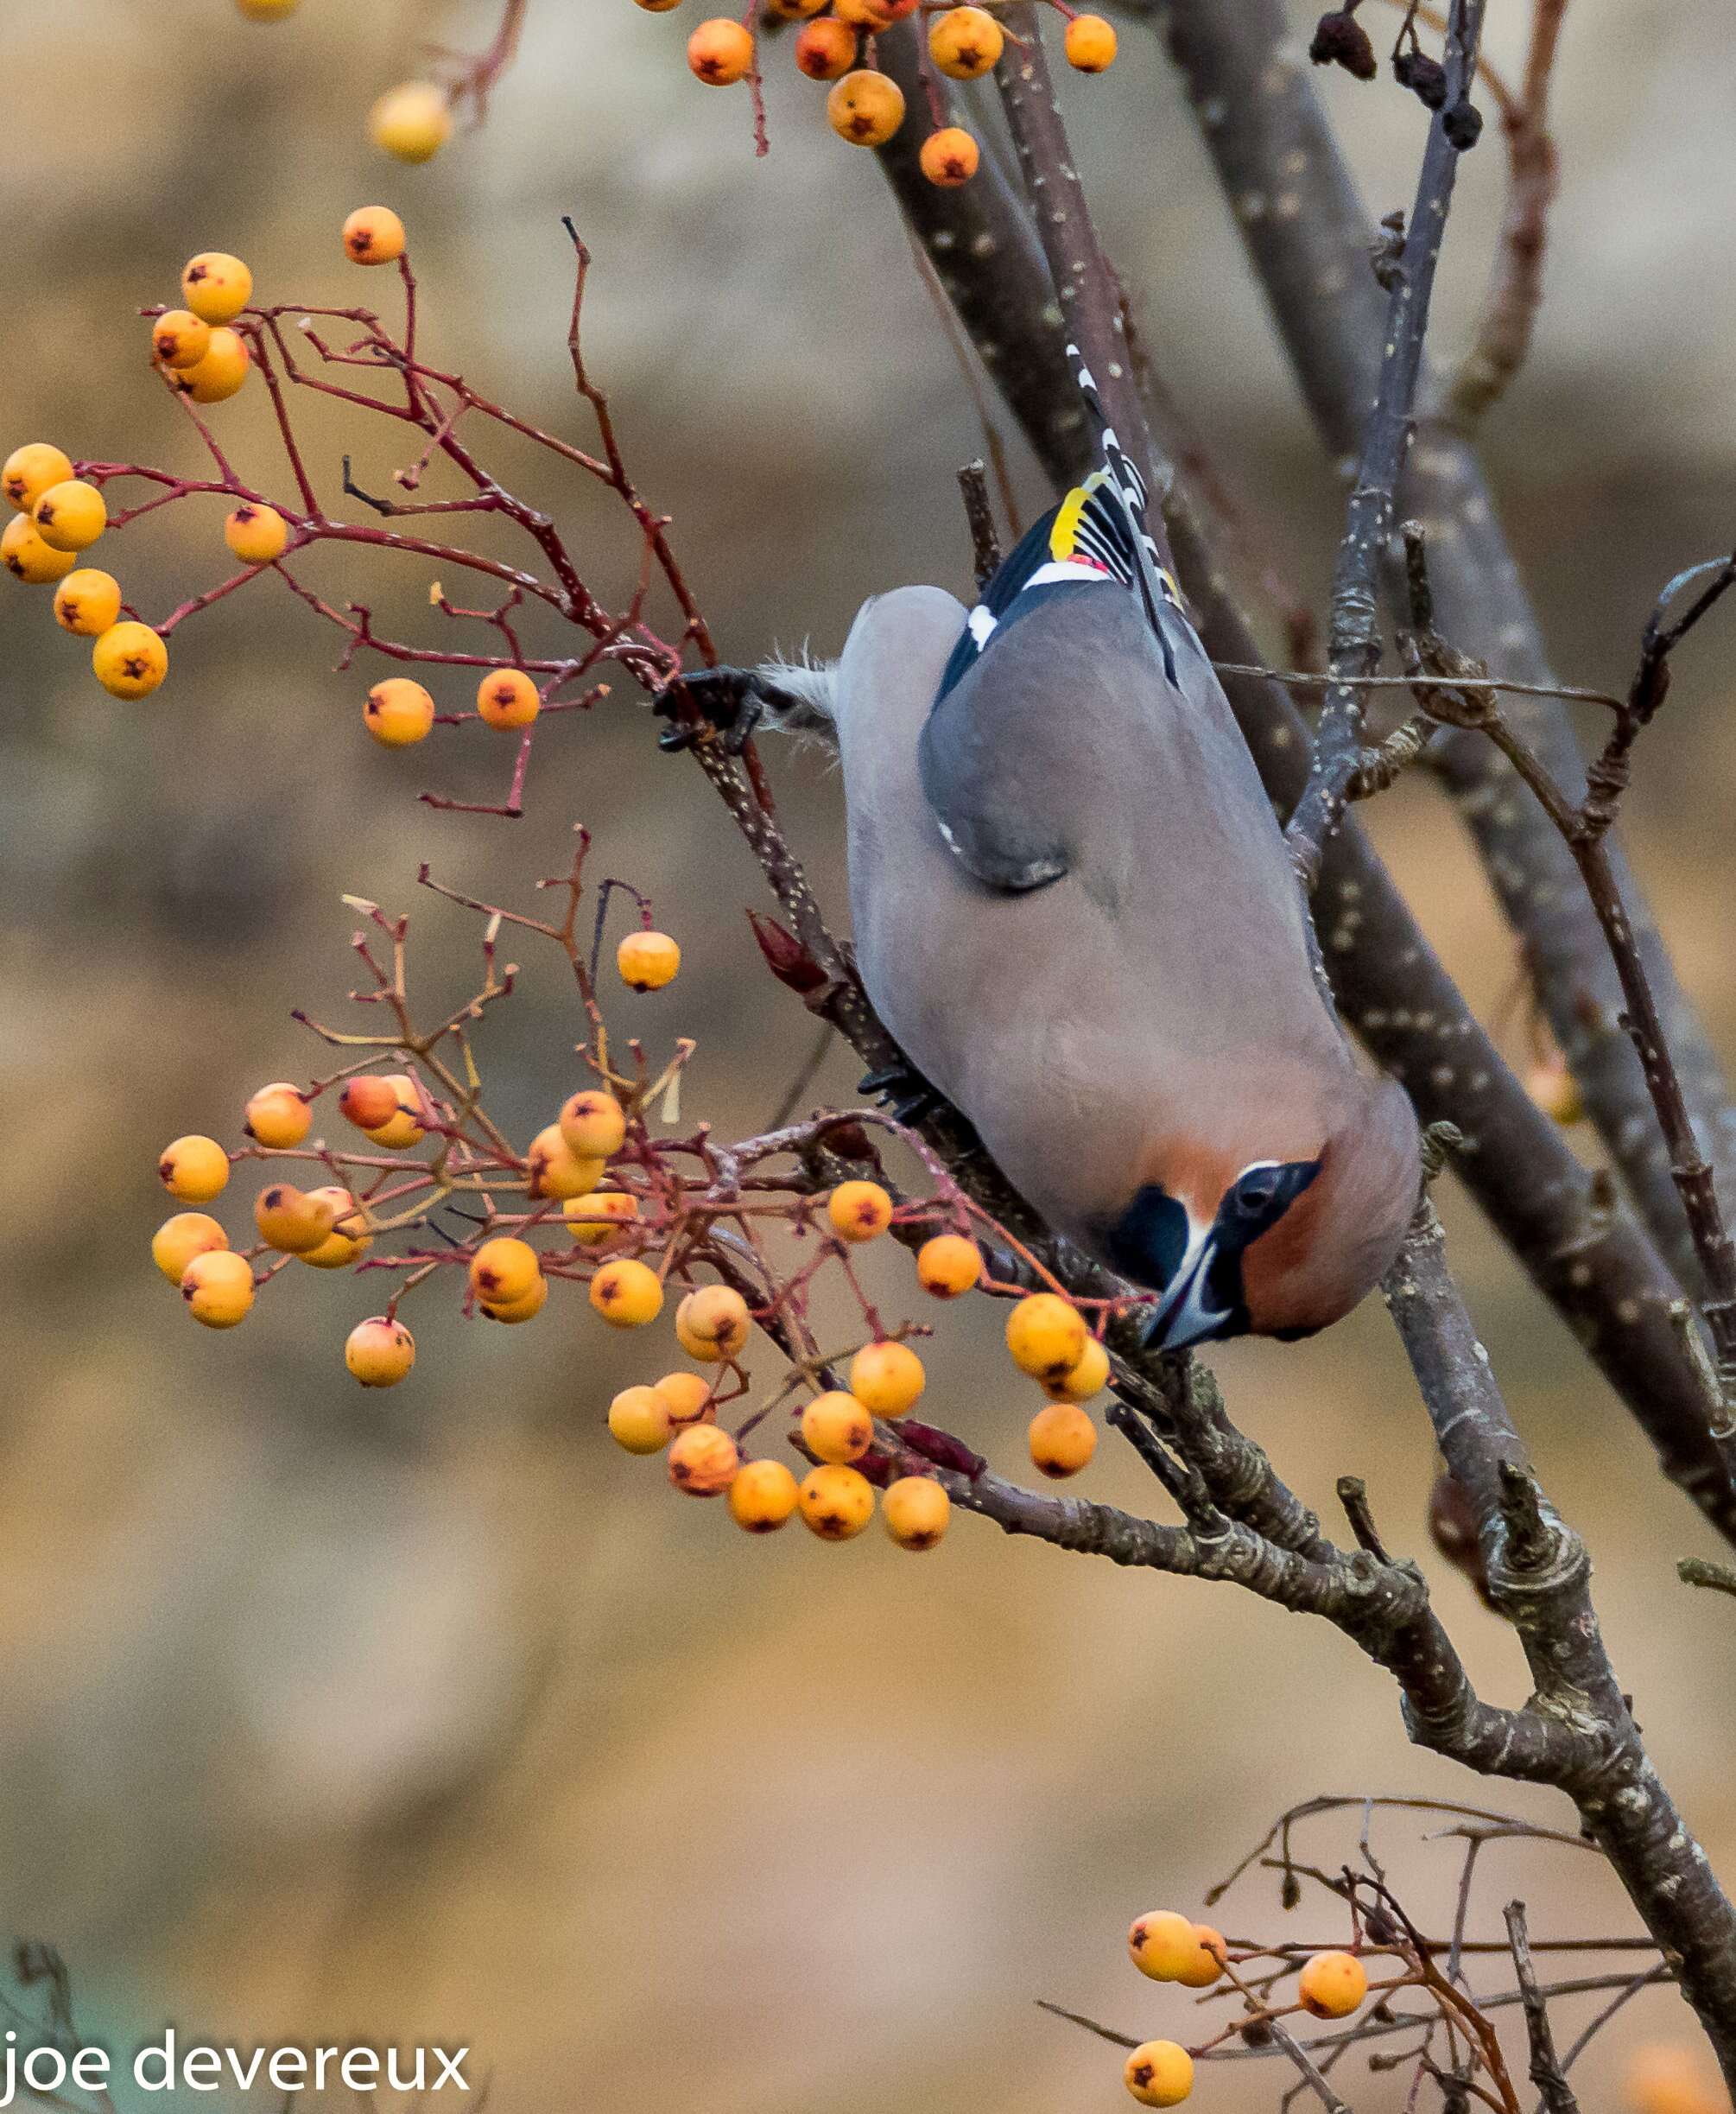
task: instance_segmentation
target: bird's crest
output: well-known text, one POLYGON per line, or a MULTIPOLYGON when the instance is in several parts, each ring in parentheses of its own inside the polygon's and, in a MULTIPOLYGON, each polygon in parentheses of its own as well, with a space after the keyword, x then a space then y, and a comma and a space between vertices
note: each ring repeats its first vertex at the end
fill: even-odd
POLYGON ((942 676, 938 695, 944 698, 1004 627, 1033 605, 1029 599, 1048 587, 1098 581, 1116 582, 1137 594, 1163 655, 1166 674, 1176 681, 1172 646, 1165 628, 1164 611, 1182 609, 1181 595, 1145 527, 1149 496, 1144 481, 1108 422, 1094 378, 1075 346, 1066 348, 1078 387, 1098 432, 1100 465, 1034 524, 996 572, 973 610, 942 676))

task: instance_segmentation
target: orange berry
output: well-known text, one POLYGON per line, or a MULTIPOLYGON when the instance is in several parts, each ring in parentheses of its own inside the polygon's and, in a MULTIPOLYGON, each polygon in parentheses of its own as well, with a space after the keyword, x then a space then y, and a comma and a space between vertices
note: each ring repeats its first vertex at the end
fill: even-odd
POLYGON ((62 628, 76 635, 95 638, 113 626, 118 619, 122 598, 118 582, 107 572, 92 567, 69 572, 56 590, 54 603, 55 619, 62 628))
POLYGON ((1555 1124, 1567 1128, 1585 1120, 1585 1102, 1577 1082, 1563 1060, 1557 1057, 1531 1066, 1526 1079, 1526 1091, 1535 1105, 1555 1124))
POLYGON ((754 63, 754 40, 744 25, 727 18, 715 18, 700 23, 689 36, 687 51, 688 67, 697 78, 709 85, 731 85, 748 75, 754 63))
POLYGON ((630 1453, 643 1456, 656 1453, 670 1442, 674 1426, 668 1402, 655 1387, 634 1385, 620 1392, 611 1400, 608 1414, 608 1427, 616 1442, 630 1453))
POLYGON ((1096 1451, 1097 1433, 1092 1420, 1083 1409, 1069 1402, 1055 1402, 1038 1413, 1029 1426, 1028 1440, 1032 1463, 1047 1477, 1060 1480, 1077 1473, 1087 1465, 1096 1451))
POLYGON ((259 1089, 246 1101, 243 1129, 260 1144, 272 1150, 287 1150, 300 1144, 312 1126, 312 1110, 307 1101, 292 1082, 279 1080, 259 1089))
POLYGON ((639 1217, 638 1200, 630 1194, 592 1189, 586 1194, 567 1199, 563 1204, 563 1219, 574 1241, 585 1246, 598 1246, 610 1241, 639 1217))
POLYGON ((373 740, 390 748, 408 746, 424 740, 433 726, 435 714, 434 700, 422 685, 407 677, 389 677, 374 685, 368 693, 364 709, 364 723, 373 740))
POLYGON ((918 1355, 903 1343, 886 1341, 870 1343, 856 1353, 850 1366, 850 1391, 874 1416, 895 1419, 906 1413, 922 1393, 925 1383, 924 1369, 918 1355))
POLYGON ((713 1285, 690 1292, 680 1301, 675 1318, 675 1333, 683 1350, 701 1362, 721 1362, 737 1358, 747 1343, 752 1324, 745 1300, 730 1286, 713 1285))
POLYGON ((288 547, 290 528, 279 511, 267 505, 245 502, 228 514, 225 525, 225 541, 231 554, 246 565, 261 566, 275 562, 288 547))
POLYGON ((477 713, 486 723, 500 730, 514 731, 529 726, 540 711, 540 698, 535 682, 522 670, 508 669, 491 672, 482 678, 477 692, 477 713))
POLYGON ((1000 59, 1005 40, 1000 24, 982 8, 966 4, 934 16, 929 24, 928 35, 930 54, 940 71, 954 79, 973 79, 989 72, 1000 59))
POLYGON ((444 89, 429 82, 409 82, 387 91, 373 104, 367 124, 372 143, 395 158, 411 164, 424 163, 436 154, 450 135, 453 122, 450 101, 444 89))
POLYGON ((801 1436, 809 1451, 823 1463, 844 1465, 857 1461, 868 1451, 873 1442, 873 1420, 869 1412, 853 1394, 835 1389, 818 1395, 805 1406, 801 1421, 801 1436))
POLYGON ((704 1376, 681 1369, 665 1375, 654 1384, 668 1407, 672 1421, 676 1427, 697 1421, 715 1421, 715 1409, 712 1382, 704 1376))
POLYGON ((617 952, 617 968, 624 982, 633 990, 643 993, 666 987, 677 975, 681 962, 681 948, 670 936, 657 931, 642 930, 628 934, 619 943, 617 952))
POLYGON ((1176 2105, 1190 2096, 1194 2064, 1185 2048, 1170 2041, 1160 2040, 1144 2042, 1128 2055, 1124 2068, 1124 2080, 1130 2094, 1142 2105, 1165 2108, 1176 2105))
POLYGON ((208 1250, 190 1259, 181 1279, 181 1292, 194 1318, 208 1327, 222 1329, 237 1325, 250 1310, 256 1294, 251 1265, 243 1257, 226 1248, 208 1250))
POLYGON ((983 1273, 983 1259, 975 1241, 958 1235, 940 1235, 925 1242, 916 1254, 916 1268, 919 1283, 934 1297, 948 1299, 959 1298, 976 1286, 983 1273))
POLYGON ((1090 74, 1106 71, 1115 60, 1118 43, 1116 32, 1109 22, 1096 15, 1080 14, 1068 22, 1063 45, 1068 63, 1075 69, 1090 74))
POLYGON ((230 1178, 230 1158, 218 1141, 204 1134, 189 1134, 175 1140, 160 1156, 157 1172, 166 1190, 183 1202, 206 1203, 222 1191, 230 1178))
POLYGON ((150 694, 161 684, 167 672, 168 659, 167 645, 155 632, 141 622, 128 620, 114 624, 95 638, 92 648, 92 669, 101 686, 112 695, 124 699, 136 699, 150 694))
POLYGON ((415 1082, 409 1075, 386 1075, 385 1082, 394 1092, 395 1110, 383 1123, 370 1128, 366 1133, 372 1142, 387 1150, 403 1150, 420 1143, 425 1133, 417 1116, 422 1104, 415 1082))
POLYGON ((1647 2042, 1636 2048, 1625 2066, 1621 2098, 1631 2114, 1729 2114, 1729 2098, 1711 2083, 1703 2062, 1688 2048, 1676 2043, 1647 2042))
POLYGON ((1087 1336, 1085 1350, 1077 1364, 1068 1373, 1043 1381, 1044 1392, 1055 1401, 1082 1403, 1092 1399, 1107 1384, 1110 1370, 1108 1355, 1103 1344, 1094 1337, 1087 1336))
POLYGON ((181 283, 187 309, 207 325, 226 325, 249 304, 254 285, 250 270, 242 260, 228 253, 207 252, 194 256, 184 268, 181 283))
POLYGON ((715 1496, 732 1487, 738 1470, 738 1453, 733 1438, 717 1425, 701 1423, 689 1425, 675 1434, 669 1446, 668 1476, 674 1487, 697 1496, 715 1496))
POLYGON ((527 1322, 539 1313, 546 1304, 549 1294, 549 1285, 547 1278, 539 1276, 529 1292, 518 1300, 492 1304, 483 1302, 479 1309, 486 1318, 510 1325, 527 1322))
POLYGON ((357 1206, 352 1192, 340 1186, 328 1185, 308 1191, 309 1197, 329 1211, 332 1228, 319 1247, 301 1254, 299 1260, 321 1270, 347 1267, 368 1247, 371 1237, 366 1230, 366 1214, 357 1206))
POLYGON ((827 3, 827 0, 764 0, 764 12, 770 16, 783 21, 804 20, 818 13, 827 3))
POLYGON ((620 1149, 625 1136, 625 1119, 619 1102, 607 1091, 587 1089, 573 1094, 563 1105, 559 1116, 559 1127, 571 1151, 580 1159, 605 1159, 620 1149))
POLYGON ((289 1184, 278 1182, 262 1190, 255 1201, 254 1216, 261 1237, 269 1246, 284 1254, 301 1255, 317 1250, 330 1234, 334 1215, 329 1205, 289 1184))
POLYGON ((828 16, 807 23, 797 36, 794 53, 798 68, 811 79, 822 81, 835 81, 850 71, 857 58, 857 37, 853 31, 833 17, 828 16))
POLYGON ((177 1213, 162 1222, 150 1243, 153 1261, 170 1283, 179 1286, 187 1265, 200 1254, 227 1249, 230 1242, 223 1228, 213 1217, 200 1212, 177 1213))
POLYGON ((950 1519, 951 1500, 941 1482, 928 1476, 908 1476, 895 1480, 884 1493, 882 1501, 883 1521, 889 1534, 899 1546, 916 1552, 935 1547, 945 1533, 950 1519))
POLYGON ((636 4, 647 12, 660 12, 669 11, 681 3, 681 0, 636 0, 636 4))
POLYGON ((856 1537, 866 1527, 873 1514, 874 1489, 854 1467, 827 1463, 813 1469, 799 1485, 798 1501, 804 1523, 820 1539, 839 1541, 856 1537))
POLYGON ((54 485, 71 479, 74 474, 74 465, 63 451, 49 443, 27 443, 11 452, 0 469, 0 486, 9 504, 16 511, 27 515, 41 494, 54 485))
POLYGON ((1183 1986, 1194 1989, 1211 1987, 1221 1978, 1226 1964, 1227 1948, 1222 1934, 1213 1927, 1197 1923, 1194 1927, 1199 1947, 1197 1957, 1174 1978, 1183 1986))
POLYGON ((923 143, 918 157, 922 171, 929 182, 941 187, 959 187, 975 175, 981 158, 979 144, 970 133, 959 127, 947 127, 932 133, 923 143))
POLYGON ((410 1332, 400 1324, 383 1316, 363 1320, 350 1332, 345 1345, 345 1362, 349 1371, 364 1387, 383 1387, 396 1385, 408 1375, 415 1363, 415 1346, 410 1332))
POLYGON ((584 1197, 594 1189, 605 1169, 601 1158, 580 1157, 571 1150, 558 1124, 549 1124, 535 1136, 526 1158, 531 1196, 567 1201, 584 1197))
POLYGON ((1356 2010, 1366 1997, 1369 1978, 1361 1963, 1353 1954, 1341 1951, 1328 1951, 1313 1954, 1304 1965, 1298 1978, 1297 1995, 1305 2009, 1322 2019, 1346 2017, 1356 2010))
POLYGON ((106 505, 100 489, 84 480, 73 478, 51 486, 40 495, 30 512, 38 533, 51 548, 60 551, 82 551, 98 540, 107 526, 106 505))
POLYGON ((171 378, 176 390, 199 405, 225 401, 237 394, 245 382, 251 361, 247 345, 238 333, 226 327, 213 327, 206 352, 194 365, 172 372, 171 378))
POLYGON ((1087 1333, 1082 1317, 1074 1306, 1056 1294, 1044 1292, 1027 1296, 1014 1306, 1005 1325, 1007 1348, 1020 1369, 1040 1380, 1062 1377, 1072 1371, 1084 1355, 1087 1333))
POLYGON ((8 522, 0 536, 0 560, 19 581, 30 585, 47 584, 64 579, 78 566, 77 553, 56 550, 43 541, 29 516, 21 513, 8 522))
POLYGON ((345 1080, 338 1095, 339 1111, 358 1129, 368 1133, 388 1124, 399 1109, 399 1082, 393 1077, 362 1073, 345 1080))
POLYGON ((605 1263, 592 1279, 589 1295, 592 1306, 610 1325, 624 1328, 643 1326, 656 1318, 663 1305, 663 1287, 656 1273, 643 1262, 630 1257, 605 1263))
POLYGON ((1201 1950, 1199 1930, 1191 1920, 1173 1911, 1157 1911, 1139 1917, 1131 1925, 1127 1942, 1130 1958, 1141 1972, 1153 1980, 1178 1981, 1185 1971, 1197 1965, 1201 1950))
POLYGON ((390 263, 402 257, 407 245, 407 235, 403 222, 396 213, 381 205, 356 209, 349 214, 343 224, 342 240, 345 252, 356 263, 371 266, 390 263))
POLYGON ((827 1204, 827 1217, 833 1229, 843 1240, 853 1243, 868 1241, 884 1233, 892 1220, 893 1203, 888 1192, 878 1184, 860 1179, 844 1182, 832 1191, 827 1204))
POLYGON ((884 31, 914 11, 918 0, 833 0, 833 14, 843 22, 873 34, 884 31))
POLYGON ((155 320, 152 332, 152 348, 156 358, 169 369, 182 370, 196 365, 208 352, 212 333, 209 322, 187 309, 168 310, 155 320))
POLYGON ((889 77, 871 68, 852 71, 836 81, 827 96, 827 118, 835 132, 847 143, 864 147, 878 147, 891 138, 901 126, 906 108, 903 92, 889 77))
POLYGON ((763 1534, 780 1530, 797 1508, 800 1492, 795 1477, 787 1466, 776 1460, 757 1460, 743 1464, 730 1486, 727 1503, 733 1520, 747 1533, 763 1534))
POLYGON ((479 1302, 494 1306, 509 1306, 532 1295, 542 1274, 541 1261, 535 1249, 522 1239, 510 1235, 491 1237, 480 1246, 469 1265, 469 1281, 479 1302))

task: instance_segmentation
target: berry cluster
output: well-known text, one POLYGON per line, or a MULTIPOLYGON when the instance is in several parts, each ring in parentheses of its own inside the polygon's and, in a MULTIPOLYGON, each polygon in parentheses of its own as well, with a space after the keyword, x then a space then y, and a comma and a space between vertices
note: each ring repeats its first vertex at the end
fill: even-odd
MULTIPOLYGON (((907 115, 904 92, 878 64, 875 38, 917 12, 919 0, 763 0, 763 13, 774 24, 801 22, 794 41, 795 64, 809 79, 829 85, 826 115, 833 131, 848 144, 882 147, 899 131, 907 115)), ((970 132, 950 120, 938 77, 968 82, 987 74, 1000 60, 1011 35, 989 8, 963 0, 930 0, 921 58, 932 124, 920 151, 921 168, 932 183, 952 188, 970 181, 980 163, 980 145, 970 132)), ((745 80, 758 98, 761 48, 755 25, 762 9, 756 4, 743 21, 721 16, 700 22, 687 39, 687 55, 690 71, 708 86, 730 86, 745 80)), ((1113 27, 1100 16, 1077 12, 1063 0, 1049 0, 1066 19, 1064 47, 1068 63, 1080 73, 1100 73, 1114 61, 1118 42, 1113 27)), ((666 12, 680 0, 636 0, 650 12, 666 12)))
POLYGON ((637 1039, 627 1042, 625 1069, 604 1017, 598 969, 611 895, 634 897, 639 921, 614 949, 619 982, 637 994, 667 987, 681 958, 640 892, 611 878, 601 885, 588 958, 577 931, 588 841, 583 834, 569 873, 542 885, 565 895, 564 915, 551 923, 476 900, 421 875, 427 886, 485 919, 481 988, 430 1029, 416 1025, 406 986, 407 920, 352 898, 367 921, 352 943, 371 981, 352 998, 390 1016, 380 1032, 359 1034, 296 1016, 346 1061, 305 1085, 275 1079, 248 1098, 235 1150, 203 1133, 177 1138, 159 1155, 158 1178, 181 1209, 157 1229, 152 1255, 197 1321, 222 1330, 244 1321, 259 1292, 294 1266, 397 1275, 392 1296, 350 1330, 343 1356, 362 1386, 393 1387, 411 1373, 418 1348, 399 1311, 407 1295, 431 1280, 461 1281, 463 1311, 509 1326, 535 1320, 558 1285, 580 1284, 601 1323, 625 1331, 651 1328, 672 1305, 675 1344, 694 1364, 618 1393, 606 1412, 610 1432, 630 1454, 666 1454, 670 1483, 692 1496, 727 1495, 729 1514, 748 1533, 774 1532, 796 1514, 820 1539, 852 1539, 879 1511, 890 1539, 911 1551, 932 1548, 946 1532, 952 1501, 941 1473, 969 1457, 957 1441, 911 1419, 928 1378, 910 1338, 932 1333, 928 1324, 886 1327, 861 1284, 854 1257, 890 1234, 913 1250, 917 1286, 943 1304, 980 1290, 1011 1298, 1005 1337, 1011 1360, 1051 1398, 1030 1428, 1032 1460, 1048 1476, 1071 1476, 1092 1458, 1096 1432, 1082 1405, 1108 1381, 1108 1355, 1078 1306, 1053 1290, 1030 1292, 992 1273, 979 1235, 1031 1262, 908 1135, 883 1117, 829 1117, 723 1148, 708 1133, 661 1134, 679 1119, 679 1082, 695 1045, 683 1039, 655 1076, 637 1039), (520 1146, 487 1114, 472 1032, 487 1009, 512 993, 518 968, 496 960, 500 931, 509 924, 552 941, 572 966, 589 1033, 579 1051, 595 1076, 520 1146), (883 1179, 831 1174, 840 1154, 878 1166, 863 1124, 878 1124, 916 1149, 936 1188, 928 1197, 899 1202, 883 1179), (864 1324, 859 1340, 822 1351, 808 1317, 821 1276, 842 1284, 864 1324), (240 1248, 208 1209, 247 1161, 272 1163, 252 1202, 253 1240, 240 1248), (809 1465, 801 1481, 781 1459, 747 1457, 749 1436, 762 1426, 782 1432, 809 1465), (780 1355, 779 1377, 762 1402, 744 1359, 757 1329, 780 1355), (336 1137, 314 1133, 322 1105, 343 1127, 336 1137))

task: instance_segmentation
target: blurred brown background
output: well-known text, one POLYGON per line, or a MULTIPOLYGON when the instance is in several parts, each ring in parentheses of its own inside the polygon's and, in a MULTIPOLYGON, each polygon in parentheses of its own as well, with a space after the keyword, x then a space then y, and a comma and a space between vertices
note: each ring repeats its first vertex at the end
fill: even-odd
MULTIPOLYGON (((570 824, 596 832, 600 871, 652 891, 688 966, 672 992, 615 1009, 653 1043, 700 1038, 686 1112, 758 1127, 807 1048, 811 1026, 758 973, 738 906, 760 899, 747 856, 688 765, 657 758, 637 704, 550 725, 533 763, 530 819, 434 817, 412 798, 423 785, 495 798, 507 745, 450 731, 407 759, 373 750, 358 714, 361 681, 307 612, 265 581, 179 635, 168 683, 143 704, 108 700, 48 615, 47 591, 0 587, 0 1077, 6 1111, 3 1476, 0 1476, 0 1916, 65 1950, 87 2031, 470 2042, 497 2111, 690 2106, 703 2114, 1033 2114, 1125 2104, 1113 2053, 1033 2008, 1044 1995, 1145 2033, 1181 2022, 1126 1966, 1122 1933, 1153 1904, 1193 1905, 1280 1806, 1317 1791, 1479 1788, 1405 1745, 1389 1685, 1326 1632, 1228 1591, 1128 1576, 962 1522, 919 1565, 877 1533, 822 1548, 798 1528, 753 1546, 607 1440, 601 1412, 613 1387, 664 1368, 571 1305, 523 1333, 471 1327, 425 1296, 413 1312, 421 1362, 410 1385, 364 1397, 339 1350, 377 1289, 345 1275, 276 1286, 246 1327, 194 1330, 149 1262, 161 1142, 209 1127, 232 1139, 245 1094, 319 1062, 288 1007, 340 1007, 352 918, 340 892, 415 909, 413 943, 430 1006, 471 975, 473 929, 426 898, 412 902, 417 860, 509 901, 562 863, 570 824)), ((357 299, 336 230, 352 206, 380 200, 411 225, 431 346, 532 416, 582 439, 563 346, 573 213, 596 254, 589 348, 726 653, 832 648, 865 594, 910 578, 966 579, 953 467, 980 446, 971 406, 875 170, 825 130, 815 94, 776 55, 770 69, 774 153, 756 163, 740 93, 702 89, 681 47, 696 8, 648 16, 625 0, 538 0, 486 130, 406 170, 373 155, 362 123, 377 90, 413 72, 425 36, 479 46, 495 10, 322 0, 271 29, 250 27, 226 0, 69 0, 0 13, 4 312, 0 313, 6 447, 39 436, 92 458, 195 460, 145 364, 140 304, 168 298, 194 250, 233 248, 269 299, 357 299)), ((1565 676, 1607 686, 1624 673, 1658 583, 1727 543, 1736 513, 1736 79, 1719 0, 1574 0, 1559 81, 1565 189, 1533 361, 1488 435, 1518 549, 1542 599, 1565 676)), ((1461 1208, 1456 1255, 1502 1374, 1564 1511, 1590 1532, 1603 1611, 1655 1752, 1708 1847, 1736 1876, 1736 1629, 1727 1603, 1673 1582, 1672 1559, 1704 1545, 1611 1400, 1461 1208)), ((1116 71, 1068 100, 1113 255, 1139 290, 1151 344, 1318 606, 1339 491, 1293 399, 1173 82, 1131 29, 1116 71)), ((1213 1362, 1251 1427, 1325 1510, 1338 1473, 1365 1477, 1389 1540, 1419 1543, 1431 1453, 1378 1305, 1303 1348, 1234 1347, 1213 1362)), ((1630 843, 1691 986, 1735 1055, 1727 790, 1736 758, 1722 642, 1697 645, 1631 807, 1630 843)), ((1486 1013, 1513 966, 1486 892, 1424 784, 1380 803, 1376 824, 1435 935, 1486 1013)), ((529 1132, 569 1085, 579 1031, 555 962, 525 951, 523 991, 481 1045, 505 1120, 529 1132)), ((1030 1406, 990 1350, 992 1315, 951 1317, 930 1358, 931 1400, 1014 1469, 1030 1406)), ((1534 1928, 1629 1927, 1613 1888, 1572 1851, 1490 1857, 1479 1921, 1517 1887, 1534 1928)), ((194 502, 104 548, 155 615, 220 575, 219 508, 194 502)), ((1409 198, 1421 119, 1402 95, 1326 82, 1377 212, 1409 198)), ((1500 206, 1492 143, 1473 159, 1449 244, 1437 345, 1462 343, 1500 206)), ((819 762, 772 756, 793 830, 839 904, 838 790, 819 762)), ((599 584, 618 594, 632 552, 588 493, 527 471, 599 584)), ((345 418, 310 418, 311 452, 329 491, 342 448, 377 489, 400 459, 397 435, 345 418)), ((1439 1597, 1491 1693, 1523 1693, 1517 1654, 1450 1576, 1439 1597)), ((317 576, 422 627, 428 569, 356 560, 317 576)), ((1415 1907, 1441 1917, 1455 1860, 1386 1838, 1415 1907)), ((245 465, 276 479, 256 386, 215 416, 245 465)), ((1283 2086, 1268 2069, 1220 2071, 1202 2102, 1266 2107, 1283 2086)), ((1084 1481, 1136 1506, 1155 1494, 1112 1445, 1084 1481)), ((1224 1912, 1237 1932, 1278 1921, 1264 1887, 1224 1912)), ((1615 2047, 1584 2079, 1593 2111, 1614 2104, 1615 2047)), ((1525 10, 1495 9, 1490 42, 1515 55, 1525 10)), ((1667 1995, 1631 2029, 1688 2036, 1667 1995)), ((815 1099, 848 1100, 852 1068, 834 1055, 815 1099)), ((1358 2106, 1383 2104, 1392 2081, 1350 2076, 1358 2106)))

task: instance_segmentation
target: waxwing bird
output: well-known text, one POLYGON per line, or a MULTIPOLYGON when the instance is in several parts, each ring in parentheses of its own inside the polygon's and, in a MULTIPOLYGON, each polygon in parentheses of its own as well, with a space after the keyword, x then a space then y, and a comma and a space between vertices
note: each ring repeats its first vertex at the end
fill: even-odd
POLYGON ((829 717, 841 749, 856 955, 867 994, 913 1064, 970 1119, 1007 1177, 1055 1228, 1157 1298, 1151 1336, 1168 1349, 1251 1331, 1289 1338, 1312 1333, 1353 1308, 1391 1263, 1420 1192, 1418 1129, 1402 1089, 1360 1067, 1315 983, 1302 898, 1275 816, 1215 674, 1144 530, 1144 492, 1106 430, 1103 466, 1028 533, 969 612, 940 588, 908 587, 865 604, 834 667, 768 666, 757 679, 758 699, 785 721, 829 717))

